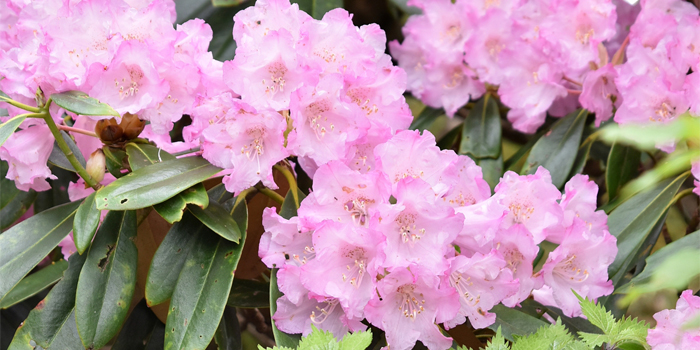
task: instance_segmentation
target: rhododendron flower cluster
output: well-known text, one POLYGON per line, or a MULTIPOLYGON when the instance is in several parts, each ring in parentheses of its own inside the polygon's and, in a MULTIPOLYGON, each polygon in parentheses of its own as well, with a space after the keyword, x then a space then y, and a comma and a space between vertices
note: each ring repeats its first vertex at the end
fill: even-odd
POLYGON ((478 167, 471 159, 437 147, 430 132, 401 131, 374 148, 374 168, 364 172, 353 169, 342 161, 332 161, 317 168, 312 193, 302 201, 297 216, 287 219, 280 217, 272 207, 263 213, 264 234, 260 244, 260 258, 270 267, 277 267, 279 287, 284 294, 278 301, 278 310, 274 318, 280 330, 290 333, 310 333, 312 324, 341 336, 348 330, 364 329, 363 319, 384 330, 391 349, 410 349, 418 339, 432 349, 448 349, 452 341, 441 334, 436 323, 452 328, 469 320, 475 328, 484 328, 494 323, 496 316, 488 311, 499 302, 513 308, 532 294, 540 303, 560 307, 567 316, 577 316, 582 313, 573 291, 592 299, 612 293, 613 288, 606 271, 617 253, 616 240, 607 230, 607 214, 596 210, 597 186, 584 175, 577 175, 566 184, 564 195, 553 185, 548 171, 541 167, 533 176, 506 173, 492 195, 478 167), (539 252, 538 244, 545 240, 558 244, 539 271, 533 272, 533 264, 539 252))
POLYGON ((685 290, 681 295, 676 304, 676 309, 667 310, 663 310, 657 313, 653 316, 657 323, 656 327, 648 331, 647 341, 653 349, 663 350, 700 349, 700 328, 688 325, 700 316, 700 297, 693 295, 693 290, 685 290))

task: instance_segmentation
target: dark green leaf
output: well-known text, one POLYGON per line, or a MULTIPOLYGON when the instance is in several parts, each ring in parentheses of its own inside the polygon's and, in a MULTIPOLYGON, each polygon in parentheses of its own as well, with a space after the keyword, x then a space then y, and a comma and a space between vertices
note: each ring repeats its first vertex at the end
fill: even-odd
MULTIPOLYGON (((53 148, 49 157, 48 162, 56 166, 69 171, 74 172, 76 171, 66 156, 60 148, 56 142, 54 142, 53 148)), ((86 166, 86 161, 84 158, 82 153, 73 140, 66 132, 61 130, 60 132, 64 140, 80 164, 84 167, 86 166)))
MULTIPOLYGON (((166 324, 165 343, 165 349, 204 349, 210 342, 222 317, 235 272, 245 241, 244 234, 239 245, 221 238, 208 229, 195 243, 180 273, 171 301, 166 324)), ((247 208, 244 204, 239 208, 247 208)))
POLYGON ((227 191, 226 190, 224 184, 219 184, 207 191, 207 193, 209 198, 209 202, 223 203, 227 201, 233 197, 233 194, 227 191))
POLYGON ((235 6, 239 5, 248 0, 212 0, 212 5, 215 7, 228 7, 235 6))
POLYGON ((527 143, 519 148, 517 152, 504 161, 504 167, 506 170, 517 171, 515 167, 518 163, 532 148, 549 130, 544 129, 540 131, 529 139, 527 143))
POLYGON ((423 12, 418 8, 413 6, 409 6, 408 4, 408 0, 391 0, 391 2, 395 4, 398 7, 404 12, 408 14, 419 14, 423 12))
POLYGON ((35 215, 36 214, 59 205, 70 202, 70 198, 68 194, 67 190, 71 182, 76 182, 79 178, 74 172, 69 171, 56 167, 51 166, 50 168, 52 173, 58 178, 56 179, 48 179, 48 182, 51 188, 50 190, 38 192, 33 207, 35 215))
POLYGON ((186 213, 181 221, 174 224, 169 231, 154 255, 149 270, 145 290, 145 296, 149 305, 156 305, 164 302, 170 298, 175 288, 176 282, 188 255, 194 244, 205 231, 210 231, 206 227, 190 213, 186 213))
POLYGON ((49 265, 34 273, 29 275, 20 281, 0 302, 0 309, 5 309, 22 301, 38 293, 57 282, 60 280, 68 266, 68 264, 64 259, 57 262, 53 262, 49 265))
POLYGON ((569 179, 578 174, 582 173, 587 161, 590 154, 591 149, 594 143, 595 142, 588 142, 587 144, 583 145, 579 148, 577 156, 570 173, 568 177, 569 179))
POLYGON ((269 302, 270 298, 269 294, 270 288, 269 283, 267 283, 251 280, 235 279, 230 292, 227 304, 232 307, 243 308, 265 308, 269 307, 269 302))
POLYGON ((505 307, 501 304, 498 304, 490 311, 496 314, 496 322, 488 328, 495 330, 501 327, 501 330, 504 337, 509 340, 514 341, 513 335, 525 336, 536 332, 541 326, 542 328, 550 324, 518 310, 505 307))
POLYGON ((343 0, 292 0, 291 3, 298 3, 300 9, 306 12, 314 18, 318 20, 322 19, 325 13, 335 8, 343 8, 343 0))
POLYGON ((149 144, 133 143, 128 143, 125 148, 129 164, 132 170, 136 170, 160 162, 177 159, 176 157, 167 152, 149 144))
POLYGON ((115 116, 119 118, 120 114, 108 105, 100 102, 96 99, 90 97, 85 93, 78 91, 68 91, 66 92, 54 94, 50 96, 54 103, 68 111, 81 115, 96 116, 115 116))
MULTIPOLYGON (((294 349, 296 349, 301 339, 301 334, 287 334, 281 331, 277 328, 273 318, 272 321, 272 327, 275 343, 281 347, 288 347, 294 349)), ((270 298, 269 303, 270 311, 270 315, 273 316, 277 309, 277 301, 283 294, 279 289, 277 283, 277 268, 273 268, 271 271, 270 284, 270 298)))
POLYGON ((102 149, 106 159, 106 167, 109 172, 116 178, 120 178, 127 175, 121 171, 124 166, 124 161, 127 156, 125 151, 107 146, 104 146, 102 149))
POLYGON ((463 125, 459 154, 468 155, 475 159, 486 158, 498 158, 501 154, 501 125, 499 109, 496 100, 489 94, 485 94, 469 112, 463 125))
MULTIPOLYGON (((298 209, 291 191, 289 191, 286 195, 283 203, 280 210, 279 215, 285 219, 289 219, 292 217, 297 216, 297 209, 298 209)), ((300 202, 306 197, 301 190, 297 189, 298 197, 300 202)))
POLYGON ((47 210, 28 219, 14 226, 0 235, 0 285, 0 300, 49 253, 53 250, 64 237, 71 231, 73 218, 80 202, 73 202, 47 210))
POLYGON ((476 162, 482 169, 483 176, 484 180, 488 183, 492 191, 499 182, 504 172, 503 167, 504 167, 503 162, 502 155, 495 159, 485 158, 476 160, 476 162))
POLYGON ((128 210, 144 208, 165 201, 192 186, 205 180, 222 170, 212 165, 206 160, 200 157, 187 157, 154 164, 150 166, 136 170, 114 182, 101 190, 96 196, 97 207, 102 210, 128 210))
POLYGON ((188 210, 204 224, 213 231, 225 239, 226 239, 237 244, 241 236, 241 232, 239 231, 239 227, 230 214, 222 205, 214 202, 204 209, 194 205, 187 205, 188 210))
POLYGON ((86 348, 98 349, 105 345, 119 330, 126 317, 135 288, 138 259, 138 254, 135 242, 137 228, 136 215, 135 211, 111 211, 107 215, 97 234, 87 254, 87 260, 81 272, 75 299, 80 301, 76 306, 76 319, 81 339, 86 348))
POLYGON ((428 128, 432 125, 436 118, 440 116, 445 114, 444 110, 440 108, 438 109, 426 106, 417 117, 416 117, 408 129, 413 130, 424 130, 428 128))
POLYGON ((658 222, 664 215, 668 207, 687 175, 673 179, 669 179, 646 191, 637 194, 627 200, 611 212, 608 218, 609 232, 617 238, 618 252, 614 262, 609 267, 609 276, 616 286, 622 278, 633 265, 635 258, 644 242, 658 222))
POLYGON ((55 285, 44 300, 31 312, 21 328, 16 333, 8 350, 34 350, 39 346, 45 349, 82 349, 83 347, 77 333, 74 309, 76 298, 76 289, 81 270, 86 258, 85 255, 74 254, 69 261, 68 268, 65 272, 62 279, 55 285))
POLYGON ((95 192, 93 192, 85 199, 77 210, 73 224, 73 239, 79 253, 82 254, 88 249, 96 232, 99 225, 101 213, 95 206, 95 192))
POLYGON ((435 144, 442 150, 448 149, 452 149, 459 137, 461 133, 462 127, 462 123, 452 129, 439 140, 435 144))
POLYGON ((154 345, 153 343, 160 343, 159 349, 163 349, 163 335, 164 325, 160 322, 156 316, 148 307, 144 299, 138 303, 125 323, 110 350, 145 350, 154 345), (158 328, 162 332, 157 332, 158 328))
POLYGON ((242 350, 241 331, 235 308, 227 306, 224 311, 223 316, 220 322, 217 330, 215 334, 215 340, 220 350, 242 350))
POLYGON ((37 196, 36 192, 32 190, 25 192, 16 188, 14 181, 6 178, 9 167, 8 163, 4 161, 0 161, 0 230, 3 230, 17 221, 28 209, 32 204, 37 196))
POLYGON ((579 109, 563 118, 553 125, 552 129, 540 139, 537 142, 533 147, 521 172, 523 174, 534 174, 540 165, 550 171, 552 179, 552 183, 560 189, 568 179, 567 177, 570 173, 578 152, 582 134, 588 112, 587 110, 579 109))
POLYGON ((199 208, 201 210, 208 207, 209 203, 209 198, 206 190, 203 184, 199 183, 180 193, 162 203, 155 204, 153 207, 164 219, 170 223, 178 222, 182 219, 184 209, 186 208, 188 204, 193 204, 193 207, 199 208))
POLYGON ((608 160, 605 176, 606 185, 608 193, 608 198, 611 200, 615 198, 623 186, 638 174, 638 168, 640 164, 641 153, 632 147, 616 143, 611 148, 608 160))
POLYGON ((15 131, 26 118, 26 116, 19 115, 10 119, 4 123, 0 124, 0 145, 1 147, 4 143, 15 131))

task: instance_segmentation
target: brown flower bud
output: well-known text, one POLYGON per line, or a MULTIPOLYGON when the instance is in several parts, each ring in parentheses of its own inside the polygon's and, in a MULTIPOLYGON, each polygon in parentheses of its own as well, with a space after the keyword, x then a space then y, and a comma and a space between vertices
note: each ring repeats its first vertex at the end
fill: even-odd
POLYGON ((112 118, 110 119, 103 119, 98 121, 95 128, 95 133, 99 136, 103 143, 108 145, 122 141, 124 133, 122 128, 118 125, 116 119, 112 118))
POLYGON ((134 115, 129 113, 125 113, 122 118, 120 125, 124 133, 124 139, 129 140, 134 139, 138 137, 145 127, 145 123, 139 119, 137 115, 134 115))
POLYGON ((105 174, 106 160, 103 150, 99 149, 92 153, 86 165, 86 169, 88 173, 96 183, 101 182, 104 178, 105 174))

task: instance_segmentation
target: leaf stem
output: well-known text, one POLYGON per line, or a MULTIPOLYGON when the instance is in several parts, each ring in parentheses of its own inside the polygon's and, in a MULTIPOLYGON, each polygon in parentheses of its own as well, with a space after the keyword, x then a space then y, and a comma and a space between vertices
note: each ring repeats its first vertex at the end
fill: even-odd
POLYGON ((267 196, 279 204, 281 204, 284 202, 284 198, 276 192, 270 189, 265 187, 262 187, 258 189, 261 193, 267 196))
POLYGON ((684 197, 689 195, 693 193, 694 188, 689 188, 684 190, 683 190, 676 194, 672 200, 671 201, 669 206, 675 203, 684 197))
POLYGON ((63 138, 58 127, 51 116, 49 111, 50 99, 41 112, 44 116, 44 120, 51 131, 59 147, 79 175, 85 182, 89 186, 96 190, 99 189, 99 185, 94 180, 87 172, 85 168, 81 165, 63 138))
POLYGON ((276 164, 272 167, 281 172, 288 182, 289 186, 289 191, 292 191, 292 195, 294 199, 296 208, 298 209, 300 205, 298 191, 298 187, 296 179, 290 170, 287 166, 289 164, 282 165, 276 164))
POLYGON ((41 113, 42 111, 40 108, 36 107, 32 107, 19 102, 14 100, 0 95, 0 102, 5 102, 16 107, 30 112, 37 113, 41 113))
POLYGON ((92 132, 82 129, 72 127, 63 125, 57 125, 58 129, 65 131, 73 132, 97 138, 98 136, 93 132, 92 132))

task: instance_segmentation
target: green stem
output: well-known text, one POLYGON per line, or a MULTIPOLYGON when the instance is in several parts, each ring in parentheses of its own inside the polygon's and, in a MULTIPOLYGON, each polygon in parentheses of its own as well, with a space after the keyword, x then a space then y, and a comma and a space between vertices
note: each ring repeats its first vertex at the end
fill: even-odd
POLYGON ((583 149, 587 144, 596 140, 599 136, 601 132, 601 130, 598 130, 589 135, 581 144, 579 148, 579 149, 583 149))
POLYGON ((258 189, 261 193, 267 196, 279 204, 283 204, 284 200, 282 196, 268 188, 263 187, 258 189))
POLYGON ((20 108, 30 112, 37 113, 41 113, 42 111, 40 108, 34 107, 29 106, 14 100, 4 97, 0 96, 0 101, 5 102, 18 108, 20 108))
POLYGON ((289 186, 289 191, 292 191, 292 195, 294 199, 296 208, 298 209, 300 205, 298 191, 298 187, 296 179, 292 173, 286 165, 284 166, 276 164, 272 167, 281 172, 288 182, 289 186))
POLYGON ((669 205, 669 207, 673 204, 674 204, 678 201, 684 197, 689 195, 693 193, 694 188, 689 188, 684 190, 683 190, 676 194, 672 200, 669 205))
POLYGON ((179 152, 172 153, 173 156, 179 156, 191 153, 200 151, 201 149, 201 147, 197 147, 193 148, 179 152))
POLYGON ((21 114, 14 117, 13 118, 23 117, 30 118, 44 118, 44 114, 42 113, 27 113, 25 114, 21 114))
POLYGON ((49 103, 47 103, 44 111, 43 112, 45 122, 51 131, 58 145, 78 174, 85 182, 89 186, 96 190, 99 188, 99 184, 96 183, 77 159, 63 138, 58 127, 52 118, 48 110, 49 103))
POLYGON ((240 192, 237 197, 233 207, 233 211, 241 202, 245 201, 246 197, 252 192, 257 191, 257 188, 253 187, 252 187, 250 188, 249 188, 240 192))

